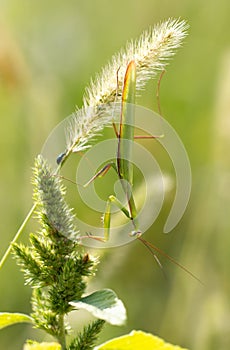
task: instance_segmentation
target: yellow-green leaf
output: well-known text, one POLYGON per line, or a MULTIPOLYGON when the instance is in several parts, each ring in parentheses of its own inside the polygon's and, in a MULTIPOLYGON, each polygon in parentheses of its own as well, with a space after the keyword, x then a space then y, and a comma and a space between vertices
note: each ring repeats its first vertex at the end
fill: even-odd
POLYGON ((61 350, 61 345, 57 343, 54 342, 50 343, 46 342, 40 343, 34 342, 30 344, 25 344, 23 350, 61 350))
POLYGON ((33 319, 28 315, 19 313, 6 313, 2 312, 1 314, 0 312, 0 329, 2 329, 8 326, 19 323, 25 323, 23 322, 29 323, 33 323, 33 319))
POLYGON ((116 338, 101 345, 95 348, 95 350, 151 350, 188 350, 175 345, 173 345, 165 342, 160 338, 151 334, 140 331, 132 331, 130 334, 116 338))

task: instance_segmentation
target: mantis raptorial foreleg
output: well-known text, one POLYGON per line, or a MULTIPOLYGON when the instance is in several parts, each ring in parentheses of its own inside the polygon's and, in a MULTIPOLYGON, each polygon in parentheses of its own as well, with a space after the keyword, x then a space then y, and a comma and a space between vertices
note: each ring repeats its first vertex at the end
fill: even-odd
MULTIPOLYGON (((138 228, 138 224, 136 218, 137 212, 134 200, 132 193, 132 190, 129 183, 123 179, 121 181, 122 187, 126 195, 128 206, 128 210, 121 201, 114 195, 110 195, 106 203, 105 213, 104 211, 103 219, 104 237, 92 236, 90 237, 103 241, 108 241, 109 237, 110 230, 111 212, 111 206, 114 205, 118 208, 123 212, 125 216, 131 220, 134 228, 130 234, 132 236, 141 234, 138 228), (132 211, 132 217, 130 214, 132 211)), ((91 183, 98 177, 102 177, 108 172, 110 168, 113 168, 117 173, 116 164, 111 162, 107 164, 98 171, 83 187, 87 187, 91 183)))
MULTIPOLYGON (((122 202, 113 195, 110 195, 107 201, 106 205, 106 209, 103 217, 104 229, 104 240, 108 242, 110 230, 111 211, 111 205, 113 204, 117 206, 124 214, 124 215, 132 221, 135 228, 135 218, 131 217, 129 211, 130 210, 127 210, 122 202)), ((132 234, 138 232, 140 232, 135 230, 135 231, 132 232, 132 234)))

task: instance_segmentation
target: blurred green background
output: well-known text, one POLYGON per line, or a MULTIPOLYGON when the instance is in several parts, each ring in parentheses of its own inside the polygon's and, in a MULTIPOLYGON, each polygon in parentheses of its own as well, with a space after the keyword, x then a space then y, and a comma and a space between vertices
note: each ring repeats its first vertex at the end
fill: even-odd
MULTIPOLYGON (((96 286, 113 288, 124 302, 128 311, 128 321, 125 327, 106 326, 99 341, 124 334, 134 329, 141 329, 159 335, 168 341, 195 350, 224 350, 230 347, 230 280, 229 276, 230 262, 230 163, 229 159, 230 111, 230 26, 229 22, 230 4, 228 0, 212 1, 165 0, 89 1, 32 1, 0 0, 0 157, 1 161, 0 182, 0 209, 1 257, 32 204, 32 188, 30 182, 33 161, 51 130, 75 109, 75 105, 81 106, 84 88, 95 74, 129 39, 138 37, 143 30, 156 23, 169 17, 180 17, 188 21, 190 28, 185 44, 169 65, 161 86, 161 106, 165 117, 177 131, 187 150, 192 167, 193 183, 191 198, 185 214, 176 228, 168 235, 161 234, 173 197, 168 196, 162 212, 146 237, 178 260, 202 279, 204 286, 170 263, 161 258, 167 277, 166 279, 148 251, 138 242, 108 251, 99 268, 96 286)), ((11 257, 0 272, 0 311, 30 312, 30 288, 24 286, 23 276, 11 257)), ((42 340, 47 339, 44 333, 33 330, 28 325, 18 325, 0 332, 0 349, 19 350, 27 338, 42 340)), ((150 83, 140 102, 146 107, 155 108, 155 91, 150 83)), ((21 239, 27 241, 28 233, 35 227, 30 222, 21 239)))

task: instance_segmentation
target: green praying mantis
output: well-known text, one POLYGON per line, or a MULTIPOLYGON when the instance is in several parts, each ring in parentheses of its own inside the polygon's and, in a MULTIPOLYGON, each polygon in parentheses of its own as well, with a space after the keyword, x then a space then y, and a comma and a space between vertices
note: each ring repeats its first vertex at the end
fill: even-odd
POLYGON ((117 174, 126 197, 127 203, 126 207, 118 198, 113 195, 109 195, 106 205, 105 212, 103 216, 103 221, 104 237, 90 236, 93 239, 105 242, 109 240, 110 233, 111 211, 111 205, 117 206, 123 213, 126 217, 132 221, 133 229, 129 234, 131 236, 136 238, 144 244, 154 257, 159 266, 163 268, 155 252, 165 257, 201 283, 200 279, 198 278, 190 271, 166 253, 151 243, 147 241, 142 237, 142 233, 139 227, 137 210, 133 193, 133 163, 130 161, 132 153, 132 144, 135 138, 158 138, 163 136, 135 136, 134 133, 135 104, 136 86, 136 65, 134 60, 131 60, 127 66, 123 86, 121 108, 119 128, 118 132, 114 123, 113 126, 118 140, 117 151, 117 157, 115 162, 111 162, 107 164, 92 177, 84 186, 86 187, 97 178, 103 176, 108 172, 110 168, 113 168, 117 174))

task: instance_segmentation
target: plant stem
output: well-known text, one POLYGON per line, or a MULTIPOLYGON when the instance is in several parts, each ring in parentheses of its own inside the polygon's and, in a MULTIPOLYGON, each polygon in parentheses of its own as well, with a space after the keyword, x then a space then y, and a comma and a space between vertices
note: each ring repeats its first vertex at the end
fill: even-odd
POLYGON ((11 252, 12 244, 14 244, 17 240, 27 223, 30 218, 32 215, 36 207, 36 203, 34 203, 26 217, 21 225, 18 230, 5 253, 3 257, 0 262, 0 269, 1 269, 6 260, 10 253, 11 252))
POLYGON ((64 319, 64 315, 59 315, 59 330, 60 334, 58 338, 58 340, 62 347, 62 350, 65 350, 66 348, 66 343, 65 330, 64 319))

